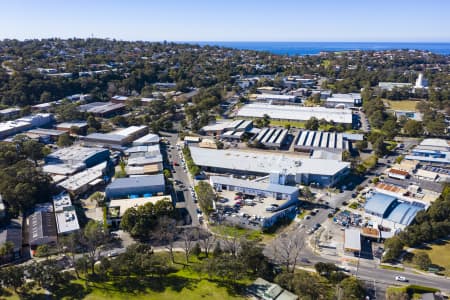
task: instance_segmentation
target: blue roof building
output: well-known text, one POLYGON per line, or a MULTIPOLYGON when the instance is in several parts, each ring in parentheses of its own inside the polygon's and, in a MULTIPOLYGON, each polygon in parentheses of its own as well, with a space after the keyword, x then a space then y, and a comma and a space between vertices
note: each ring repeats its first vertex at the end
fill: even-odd
POLYGON ((131 196, 135 196, 154 195, 165 191, 165 183, 163 174, 156 175, 140 176, 135 177, 125 178, 119 178, 115 180, 105 188, 106 198, 110 199, 127 198, 131 198, 131 196))
POLYGON ((389 220, 396 223, 407 226, 413 221, 415 217, 418 212, 424 209, 424 207, 422 206, 414 205, 407 202, 402 202, 404 203, 399 203, 392 211, 387 218, 389 220))
POLYGON ((384 194, 378 193, 374 193, 367 201, 365 205, 365 212, 382 218, 386 217, 392 210, 396 203, 396 199, 395 197, 384 194))

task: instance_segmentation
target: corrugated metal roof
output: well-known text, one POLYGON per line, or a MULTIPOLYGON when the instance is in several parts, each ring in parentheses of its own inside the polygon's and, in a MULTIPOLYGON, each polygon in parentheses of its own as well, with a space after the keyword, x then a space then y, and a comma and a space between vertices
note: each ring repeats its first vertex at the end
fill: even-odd
POLYGON ((396 201, 396 198, 385 194, 379 193, 374 193, 367 201, 365 205, 365 208, 366 212, 379 214, 380 215, 384 215, 387 211, 390 206, 396 201))

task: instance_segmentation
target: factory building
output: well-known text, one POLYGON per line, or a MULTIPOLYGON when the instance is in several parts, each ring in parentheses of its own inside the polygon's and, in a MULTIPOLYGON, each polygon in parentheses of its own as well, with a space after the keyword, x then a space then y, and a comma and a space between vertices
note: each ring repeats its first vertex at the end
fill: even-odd
POLYGON ((124 146, 130 144, 134 141, 148 133, 148 126, 130 126, 130 127, 105 134, 101 133, 94 133, 90 134, 83 138, 84 144, 89 145, 96 145, 104 147, 112 148, 117 149, 123 149, 124 146))
POLYGON ((328 97, 325 101, 325 105, 326 107, 335 108, 348 108, 359 107, 362 105, 362 101, 361 94, 357 93, 351 93, 347 94, 333 94, 332 97, 328 97))
POLYGON ((66 193, 61 194, 53 197, 53 204, 54 208, 57 231, 59 235, 68 234, 79 230, 80 228, 75 208, 72 204, 70 197, 70 195, 66 193))
POLYGON ((52 114, 42 113, 40 114, 32 115, 20 118, 13 121, 0 122, 0 140, 16 134, 21 133, 27 130, 33 129, 33 128, 45 126, 50 124, 55 120, 52 114))
POLYGON ((293 105, 275 105, 258 103, 244 105, 238 112, 236 116, 244 118, 262 118, 267 114, 271 119, 278 120, 299 121, 303 122, 308 120, 313 117, 326 120, 328 122, 334 121, 333 122, 346 125, 353 125, 353 115, 351 109, 342 109, 319 107, 305 107, 293 105))
POLYGON ((125 178, 118 178, 116 179, 106 187, 105 194, 106 192, 106 198, 111 200, 116 199, 130 198, 149 197, 156 195, 160 193, 164 193, 165 189, 165 184, 164 177, 161 173, 157 175, 152 175, 140 176, 125 178))
POLYGON ((81 105, 78 107, 79 111, 88 113, 92 114, 97 117, 107 118, 122 114, 126 111, 125 110, 126 106, 125 105, 121 103, 105 102, 93 102, 87 104, 81 105))
POLYGON ((324 150, 335 152, 341 152, 345 150, 349 150, 350 146, 349 140, 345 137, 343 133, 334 132, 314 131, 305 130, 299 132, 297 139, 294 146, 294 150, 302 152, 308 152, 319 149, 324 150))
POLYGON ((194 147, 190 147, 191 155, 195 164, 208 171, 220 173, 226 173, 258 175, 266 175, 277 172, 287 179, 284 182, 289 183, 315 184, 319 186, 332 186, 339 182, 349 171, 349 163, 336 160, 324 159, 312 159, 300 157, 296 155, 281 154, 275 153, 251 152, 235 150, 217 150, 194 147))
POLYGON ((260 143, 266 147, 267 148, 279 149, 280 148, 286 143, 288 135, 289 130, 282 128, 264 128, 254 137, 253 141, 260 143))
POLYGON ((450 143, 448 140, 440 139, 432 139, 425 139, 417 146, 413 149, 411 154, 405 156, 405 159, 410 160, 415 160, 432 165, 443 165, 448 166, 450 163, 450 143))
POLYGON ((226 121, 218 122, 214 124, 208 125, 201 128, 200 132, 205 135, 217 137, 221 137, 226 138, 233 135, 241 134, 241 135, 245 132, 249 132, 253 127, 253 122, 250 120, 235 120, 233 121, 226 121))

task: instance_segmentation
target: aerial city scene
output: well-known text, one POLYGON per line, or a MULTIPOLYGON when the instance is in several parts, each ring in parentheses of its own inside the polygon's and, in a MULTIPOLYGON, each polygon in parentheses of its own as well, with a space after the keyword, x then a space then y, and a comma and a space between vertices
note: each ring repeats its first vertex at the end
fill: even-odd
POLYGON ((364 300, 450 299, 450 1, 265 0, 191 1, 118 1, 0 0, 0 299, 159 299, 364 300))

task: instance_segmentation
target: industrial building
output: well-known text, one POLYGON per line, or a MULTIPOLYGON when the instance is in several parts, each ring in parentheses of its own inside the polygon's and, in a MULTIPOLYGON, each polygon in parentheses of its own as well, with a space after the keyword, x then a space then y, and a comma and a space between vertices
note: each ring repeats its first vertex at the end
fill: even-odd
POLYGON ((246 195, 269 197, 279 200, 286 200, 295 202, 298 200, 299 192, 298 188, 294 186, 281 185, 276 183, 269 183, 253 181, 246 180, 223 176, 210 176, 210 182, 216 191, 229 190, 227 191, 241 192, 246 195))
POLYGON ((22 255, 22 226, 20 222, 13 220, 5 227, 0 227, 0 245, 3 245, 8 242, 12 243, 13 247, 12 249, 12 253, 8 255, 0 256, 0 264, 6 263, 20 258, 22 255))
POLYGON ((252 295, 251 299, 278 300, 297 300, 300 298, 294 294, 289 291, 282 288, 277 284, 269 282, 261 278, 257 278, 248 288, 248 292, 252 295))
POLYGON ((62 131, 64 131, 70 134, 76 134, 85 135, 87 131, 88 126, 87 122, 83 121, 74 121, 70 122, 66 122, 62 123, 56 125, 56 129, 62 131))
POLYGON ((387 82, 379 82, 378 87, 383 90, 391 91, 395 89, 411 88, 413 85, 410 83, 405 83, 387 82))
POLYGON ((45 203, 35 207, 35 212, 28 217, 29 243, 32 250, 35 250, 37 246, 48 244, 55 244, 57 241, 57 230, 53 208, 52 203, 45 203))
POLYGON ((94 187, 108 181, 109 177, 108 178, 107 173, 108 162, 104 162, 92 167, 84 170, 76 174, 69 176, 65 179, 58 183, 58 186, 68 191, 73 195, 79 195, 94 187))
POLYGON ((106 195, 106 198, 111 200, 116 199, 130 198, 149 197, 156 195, 160 193, 164 193, 165 189, 165 184, 164 177, 161 173, 156 175, 152 175, 140 176, 125 178, 118 178, 113 181, 107 186, 105 191, 106 195))
POLYGON ((264 128, 259 131, 259 133, 254 137, 253 141, 260 143, 266 147, 267 148, 271 148, 278 149, 282 147, 286 143, 289 131, 288 129, 280 128, 264 128))
POLYGON ((172 199, 170 195, 166 195, 162 196, 158 196, 146 197, 135 198, 115 199, 108 202, 107 207, 107 221, 109 225, 115 226, 119 226, 121 218, 128 209, 132 208, 136 208, 144 205, 148 203, 152 203, 154 204, 159 201, 166 201, 172 203, 172 199))
POLYGON ((233 121, 228 120, 224 121, 218 122, 217 123, 205 126, 201 128, 200 132, 205 135, 217 137, 225 137, 238 134, 236 133, 242 133, 250 131, 253 127, 253 122, 250 120, 235 120, 233 121))
POLYGON ((108 160, 110 153, 108 149, 106 149, 95 147, 84 147, 79 145, 75 145, 65 148, 61 148, 54 152, 46 156, 45 162, 49 164, 83 164, 87 167, 91 167, 100 163, 108 160))
POLYGON ((256 101, 263 102, 267 102, 273 104, 281 104, 292 103, 296 103, 300 102, 300 98, 294 95, 279 95, 275 94, 263 93, 264 94, 260 94, 256 95, 256 101))
POLYGON ((135 140, 147 134, 148 132, 148 126, 130 126, 130 127, 123 129, 118 130, 110 133, 94 133, 90 134, 83 138, 84 144, 91 145, 95 145, 117 149, 123 149, 124 146, 130 144, 135 140))
POLYGON ((343 133, 334 132, 314 131, 305 130, 299 132, 297 139, 294 146, 294 150, 304 152, 309 152, 312 150, 320 149, 335 152, 341 152, 345 150, 349 150, 350 146, 349 139, 345 138, 343 133))
POLYGON ((37 128, 25 132, 24 134, 30 138, 39 140, 40 142, 45 143, 49 143, 56 142, 60 136, 66 134, 66 132, 64 131, 57 130, 53 129, 37 128))
POLYGON ((45 126, 52 123, 54 120, 53 114, 35 114, 37 115, 32 115, 20 118, 13 121, 0 122, 0 140, 10 136, 38 127, 45 126))
POLYGON ((159 144, 160 138, 157 134, 150 133, 146 135, 141 137, 134 141, 133 142, 133 146, 147 146, 159 144))
POLYGON ((436 139, 432 138, 430 139, 425 139, 417 146, 413 149, 411 154, 405 156, 405 159, 410 160, 415 160, 432 165, 450 165, 450 141, 442 139, 436 139))
POLYGON ((126 169, 125 169, 128 175, 142 175, 155 174, 161 172, 163 169, 163 158, 160 151, 159 144, 148 146, 136 146, 125 150, 125 153, 128 157, 126 169))
POLYGON ((267 175, 273 173, 279 173, 284 179, 282 185, 286 182, 308 184, 314 183, 320 186, 333 186, 344 177, 348 173, 350 164, 346 162, 324 159, 312 159, 300 157, 296 155, 292 155, 275 153, 251 152, 235 150, 219 150, 207 149, 196 147, 190 147, 191 155, 195 164, 208 171, 220 173, 227 173, 259 175, 267 175))
POLYGON ((426 205, 417 201, 405 201, 391 195, 378 192, 368 195, 365 206, 365 216, 386 228, 389 228, 393 231, 402 230, 412 222, 419 211, 426 209, 426 205))
POLYGON ((79 111, 88 113, 92 114, 97 117, 107 118, 124 113, 125 111, 126 106, 125 105, 121 103, 103 102, 94 102, 82 105, 78 106, 79 111))
POLYGON ((362 101, 361 94, 357 93, 351 93, 347 94, 333 94, 332 97, 328 97, 325 101, 325 105, 326 107, 337 108, 346 108, 359 107, 362 105, 362 101))
POLYGON ((359 229, 355 228, 346 228, 344 234, 344 251, 354 253, 359 253, 361 250, 361 233, 359 229))
POLYGON ((0 118, 4 120, 5 119, 13 118, 19 116, 20 114, 21 109, 16 107, 11 107, 13 108, 8 108, 0 110, 0 118))
POLYGON ((80 228, 75 208, 72 204, 70 197, 70 195, 66 193, 61 194, 53 197, 53 203, 56 223, 57 229, 58 234, 61 235, 68 234, 79 230, 80 228))
POLYGON ((353 123, 353 115, 351 109, 342 109, 319 107, 305 107, 293 105, 275 105, 258 103, 244 105, 238 112, 236 116, 244 118, 261 118, 267 115, 272 119, 277 120, 300 121, 304 122, 313 117, 326 120, 328 122, 332 121, 339 124, 352 125, 353 123))

